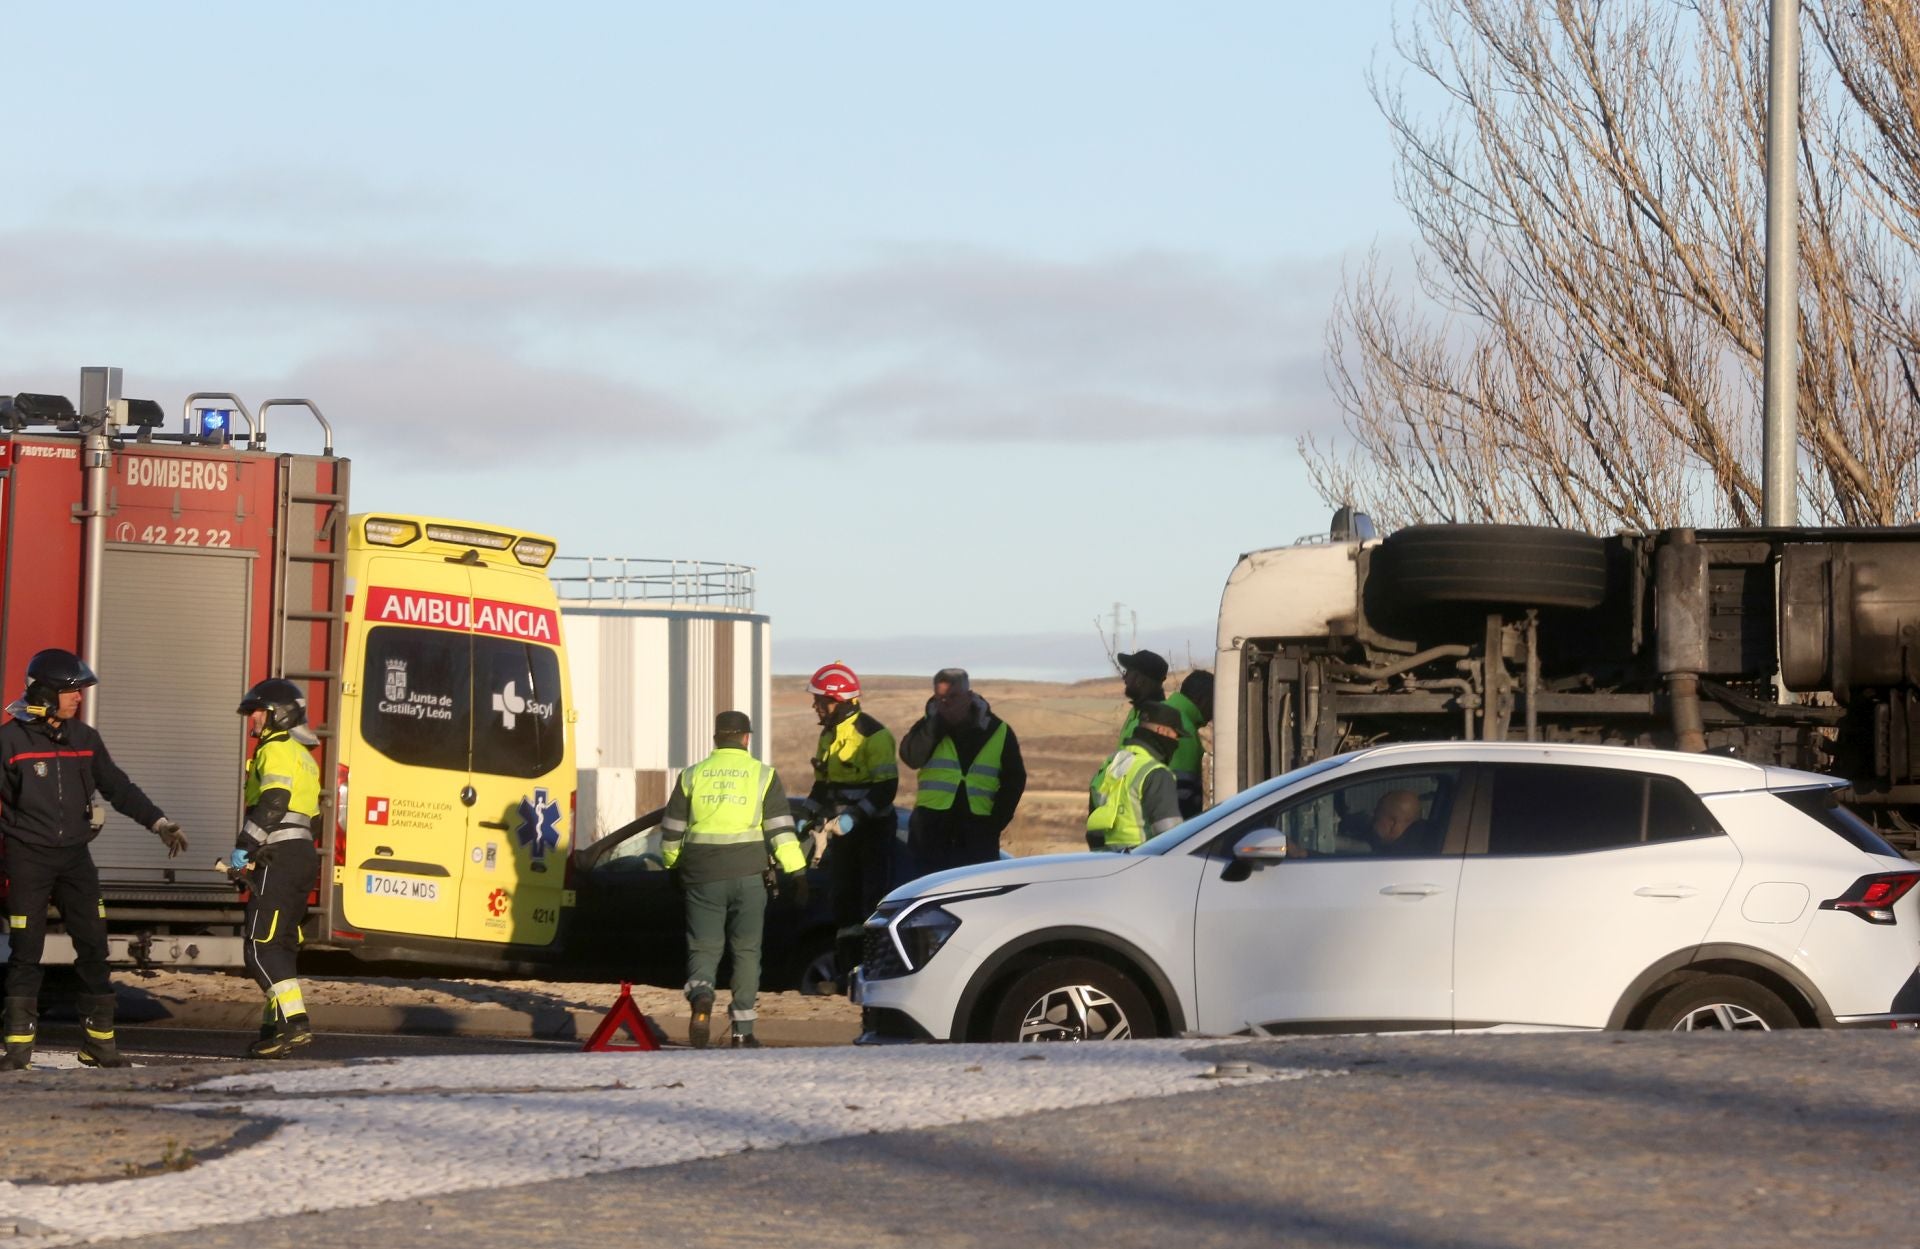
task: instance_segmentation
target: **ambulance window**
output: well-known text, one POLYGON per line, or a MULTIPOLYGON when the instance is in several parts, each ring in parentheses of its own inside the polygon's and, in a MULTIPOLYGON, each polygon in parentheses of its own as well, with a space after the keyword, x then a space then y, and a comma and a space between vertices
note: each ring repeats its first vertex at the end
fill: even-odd
POLYGON ((544 646, 499 638, 476 636, 474 640, 474 681, 476 708, 473 737, 473 770, 478 773, 531 778, 544 775, 560 765, 564 752, 564 709, 561 704, 560 666, 557 652, 544 646))
POLYGON ((382 626, 368 630, 363 690, 361 733, 368 743, 383 755, 404 765, 467 771, 471 696, 470 641, 467 635, 438 630, 382 626))

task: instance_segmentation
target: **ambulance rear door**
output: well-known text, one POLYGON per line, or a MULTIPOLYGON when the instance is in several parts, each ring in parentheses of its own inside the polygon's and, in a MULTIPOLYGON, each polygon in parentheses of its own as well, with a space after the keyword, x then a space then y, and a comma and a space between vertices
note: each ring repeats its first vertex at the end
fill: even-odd
POLYGON ((455 938, 469 838, 469 755, 473 705, 472 636, 464 626, 471 594, 468 568, 439 559, 374 555, 367 562, 362 584, 364 639, 358 673, 358 737, 365 748, 352 751, 348 851, 342 882, 342 903, 347 923, 363 931, 455 938))
POLYGON ((543 947, 555 941, 565 888, 565 865, 572 845, 573 764, 566 731, 568 696, 557 606, 549 580, 539 571, 486 565, 470 568, 473 590, 473 705, 470 785, 474 794, 457 936, 543 947))

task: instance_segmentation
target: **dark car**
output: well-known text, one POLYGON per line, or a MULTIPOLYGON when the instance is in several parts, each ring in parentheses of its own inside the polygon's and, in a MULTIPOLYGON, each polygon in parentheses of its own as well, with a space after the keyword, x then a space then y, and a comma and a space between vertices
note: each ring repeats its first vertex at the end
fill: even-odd
MULTIPOLYGON (((651 835, 664 811, 658 809, 575 851, 573 867, 576 897, 563 940, 563 959, 571 969, 675 987, 684 982, 686 963, 684 913, 680 892, 653 846, 651 835)), ((791 886, 783 886, 769 899, 763 943, 762 989, 817 993, 832 987, 834 931, 828 863, 808 870, 808 899, 797 906, 791 886)), ((907 810, 896 808, 897 836, 891 887, 915 878, 906 848, 907 810)), ((793 801, 796 815, 804 810, 802 800, 793 801)), ((725 985, 729 970, 723 966, 719 980, 725 985)))

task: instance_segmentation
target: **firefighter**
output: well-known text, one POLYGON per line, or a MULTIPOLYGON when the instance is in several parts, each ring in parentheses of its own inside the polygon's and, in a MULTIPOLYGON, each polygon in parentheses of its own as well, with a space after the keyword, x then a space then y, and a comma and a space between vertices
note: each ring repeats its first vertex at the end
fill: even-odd
POLYGON ((1125 853, 1181 823, 1175 778, 1166 764, 1178 746, 1182 724, 1180 712, 1163 702, 1153 702, 1139 708, 1139 724, 1129 741, 1103 764, 1100 782, 1092 795, 1087 823, 1087 841, 1091 849, 1125 853))
POLYGON ((84 1035, 78 1061, 87 1066, 125 1067, 115 1042, 113 991, 106 964, 108 950, 104 902, 89 844, 99 831, 92 819, 92 800, 97 791, 119 812, 157 834, 171 859, 187 849, 186 835, 113 762, 99 734, 78 717, 85 691, 99 682, 89 666, 69 651, 48 648, 34 655, 27 666, 25 697, 6 708, 10 719, 0 726, 0 834, 4 834, 11 948, 2 1007, 6 1069, 28 1068, 34 1047, 49 901, 58 906, 74 951, 84 1035))
POLYGON ((901 738, 900 762, 918 770, 915 804, 908 828, 913 868, 918 875, 994 860, 999 855, 1001 835, 1012 819, 1028 780, 1016 735, 979 694, 971 690, 969 674, 962 668, 945 668, 936 673, 925 715, 901 738))
POLYGON ((1177 692, 1167 697, 1166 702, 1181 714, 1182 725, 1179 743, 1168 765, 1174 774, 1178 789, 1180 813, 1186 818, 1198 815, 1205 806, 1202 767, 1204 750, 1197 731, 1211 722, 1214 677, 1211 672, 1197 669, 1188 673, 1177 692))
POLYGON ((682 773, 662 817, 662 857, 667 867, 678 872, 685 905, 688 969, 685 991, 691 1010, 689 1041, 697 1049, 709 1045, 716 973, 723 954, 732 949, 732 978, 729 1011, 732 1045, 745 1049, 761 1046, 754 1033, 764 917, 768 894, 765 875, 770 854, 779 870, 803 889, 807 864, 777 771, 747 753, 753 726, 745 713, 727 710, 715 717, 714 752, 682 773))
POLYGON ((225 865, 233 876, 245 876, 249 890, 244 922, 245 966, 266 995, 260 1036, 248 1049, 255 1058, 280 1058, 313 1039, 309 1019, 295 969, 309 894, 318 879, 318 854, 314 838, 319 815, 320 770, 309 749, 318 740, 305 726, 307 702, 294 682, 272 677, 253 685, 238 706, 256 743, 245 774, 243 825, 225 865))
POLYGON ((815 782, 807 800, 815 830, 833 838, 830 871, 836 939, 836 980, 844 988, 852 967, 859 962, 863 923, 889 888, 890 864, 896 828, 892 805, 899 786, 894 737, 878 720, 860 710, 860 685, 854 671, 837 661, 815 671, 808 688, 821 730, 813 760, 815 782))

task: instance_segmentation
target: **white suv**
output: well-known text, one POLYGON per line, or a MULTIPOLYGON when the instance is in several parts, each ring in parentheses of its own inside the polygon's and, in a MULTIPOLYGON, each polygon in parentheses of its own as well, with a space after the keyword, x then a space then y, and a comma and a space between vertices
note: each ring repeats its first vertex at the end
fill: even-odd
POLYGON ((1376 747, 1321 761, 1242 793, 1128 854, 1073 854, 987 864, 918 879, 889 894, 866 924, 864 963, 856 983, 867 1039, 1086 1040, 1166 1035, 1495 1028, 1755 1029, 1920 1022, 1920 871, 1836 802, 1837 779, 1710 756, 1622 748, 1500 743, 1420 743, 1376 747))

